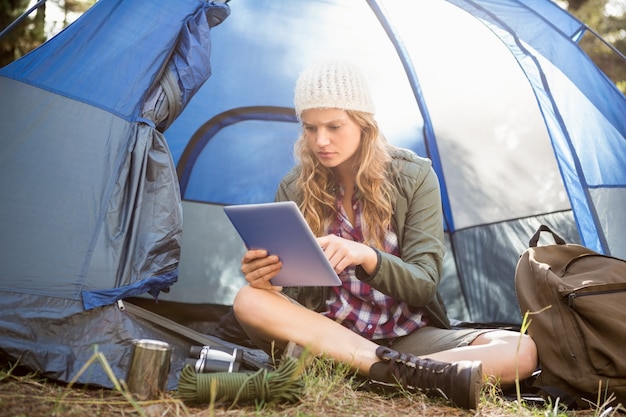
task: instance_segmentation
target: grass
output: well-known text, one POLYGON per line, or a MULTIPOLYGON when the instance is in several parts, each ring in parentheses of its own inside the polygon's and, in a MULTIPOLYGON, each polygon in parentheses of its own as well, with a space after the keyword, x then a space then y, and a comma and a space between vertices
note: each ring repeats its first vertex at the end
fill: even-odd
MULTIPOLYGON (((614 417, 626 412, 622 406, 611 408, 599 402, 589 410, 579 411, 566 411, 558 403, 537 405, 505 400, 495 385, 486 385, 482 392, 481 403, 478 411, 468 411, 452 407, 444 401, 405 392, 382 393, 362 389, 363 382, 351 374, 348 368, 323 358, 313 358, 299 376, 305 385, 300 400, 294 403, 240 404, 230 408, 230 403, 215 401, 203 405, 185 404, 176 391, 165 393, 161 399, 150 401, 137 401, 127 391, 123 381, 114 380, 114 384, 120 388, 113 390, 48 381, 36 373, 26 371, 15 365, 5 364, 0 370, 0 417, 100 416, 104 417, 123 416, 155 417, 160 416, 202 417, 225 416, 291 416, 295 417, 316 416, 449 416, 454 417, 477 416, 485 417, 506 416, 549 417, 614 417)), ((96 352, 93 362, 106 360, 96 352)))

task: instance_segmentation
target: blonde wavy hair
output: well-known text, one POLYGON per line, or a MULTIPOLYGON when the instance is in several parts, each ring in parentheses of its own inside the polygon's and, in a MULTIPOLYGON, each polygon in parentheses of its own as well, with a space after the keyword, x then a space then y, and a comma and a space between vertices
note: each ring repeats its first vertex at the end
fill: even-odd
MULTIPOLYGON (((354 172, 357 196, 362 201, 363 229, 364 242, 382 250, 385 233, 390 226, 394 209, 393 204, 395 189, 393 182, 388 179, 388 166, 392 160, 389 151, 392 146, 386 140, 380 132, 378 125, 372 114, 358 111, 345 110, 349 117, 361 127, 361 141, 354 163, 354 172)), ((308 146, 303 131, 295 145, 295 155, 301 166, 300 176, 297 180, 297 187, 303 193, 300 208, 307 222, 316 236, 321 236, 325 229, 336 216, 335 197, 336 184, 332 171, 321 164, 308 146)))

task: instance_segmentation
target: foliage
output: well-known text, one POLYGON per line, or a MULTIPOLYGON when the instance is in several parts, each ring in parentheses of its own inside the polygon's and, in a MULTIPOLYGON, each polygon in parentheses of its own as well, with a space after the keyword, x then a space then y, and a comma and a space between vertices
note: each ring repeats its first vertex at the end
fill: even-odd
MULTIPOLYGON (((0 39, 0 67, 4 66, 24 55, 37 47, 47 40, 48 36, 69 25, 69 18, 70 13, 80 14, 86 11, 97 0, 51 0, 39 7, 0 39), (60 9, 63 18, 59 23, 60 27, 53 27, 51 32, 46 26, 52 9, 60 9)), ((0 0, 0 28, 4 30, 23 14, 29 7, 30 0, 0 0)))
MULTIPOLYGON (((568 9, 571 13, 608 42, 624 56, 626 56, 626 3, 617 1, 597 0, 570 0, 568 9), (612 10, 616 13, 607 13, 612 10), (607 9, 607 5, 611 7, 607 9)), ((626 93, 626 61, 593 34, 587 32, 578 44, 618 87, 622 92, 626 93)))
MULTIPOLYGON (((44 32, 45 18, 45 5, 35 13, 34 17, 30 17, 15 27, 2 38, 0 38, 0 66, 4 66, 38 46, 46 40, 44 32)), ((30 0, 0 0, 0 27, 3 29, 7 27, 27 9, 30 0)))

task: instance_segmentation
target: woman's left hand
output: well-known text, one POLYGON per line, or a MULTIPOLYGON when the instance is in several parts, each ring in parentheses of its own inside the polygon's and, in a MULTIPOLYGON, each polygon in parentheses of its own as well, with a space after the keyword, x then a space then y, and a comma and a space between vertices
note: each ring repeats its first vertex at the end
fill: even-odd
POLYGON ((317 239, 324 253, 329 260, 334 269, 337 274, 341 273, 347 267, 353 265, 361 265, 366 273, 370 274, 376 269, 377 257, 376 252, 371 247, 361 243, 345 239, 335 235, 326 235, 317 239))

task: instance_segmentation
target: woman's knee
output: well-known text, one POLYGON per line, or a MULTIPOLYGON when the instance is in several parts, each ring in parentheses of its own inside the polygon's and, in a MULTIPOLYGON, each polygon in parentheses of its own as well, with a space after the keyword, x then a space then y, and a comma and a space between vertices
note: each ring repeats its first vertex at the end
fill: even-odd
POLYGON ((272 314, 275 297, 267 290, 259 289, 246 285, 239 290, 234 299, 233 304, 233 310, 238 321, 243 324, 252 324, 258 321, 264 321, 267 314, 272 314))
POLYGON ((512 331, 504 330, 485 333, 478 337, 475 344, 484 344, 494 346, 500 346, 502 350, 500 358, 510 364, 516 364, 520 379, 524 379, 530 376, 536 370, 538 363, 537 349, 534 341, 527 335, 512 331))
POLYGON ((534 340, 527 335, 522 335, 520 340, 518 352, 520 368, 520 377, 525 378, 529 377, 536 369, 538 365, 538 357, 537 348, 534 340))
POLYGON ((238 291, 234 299, 233 304, 233 309, 236 317, 240 321, 247 316, 249 311, 253 304, 253 300, 254 294, 257 290, 247 284, 238 291))
POLYGON ((503 340, 505 340, 509 347, 508 349, 511 353, 516 364, 520 379, 524 379, 532 375, 532 373, 536 370, 538 363, 537 349, 534 341, 527 335, 512 331, 507 331, 501 336, 503 340))

